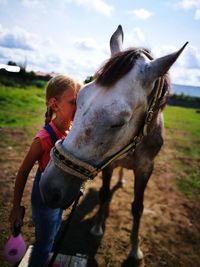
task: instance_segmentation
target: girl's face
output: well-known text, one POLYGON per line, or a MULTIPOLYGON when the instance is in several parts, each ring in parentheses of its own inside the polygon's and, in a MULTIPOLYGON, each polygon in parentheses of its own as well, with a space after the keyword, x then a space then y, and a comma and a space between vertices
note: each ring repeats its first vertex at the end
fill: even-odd
POLYGON ((76 94, 74 88, 68 88, 63 94, 60 98, 60 99, 56 101, 57 107, 56 113, 56 117, 60 117, 60 119, 62 119, 67 122, 69 122, 73 120, 76 109, 76 94))

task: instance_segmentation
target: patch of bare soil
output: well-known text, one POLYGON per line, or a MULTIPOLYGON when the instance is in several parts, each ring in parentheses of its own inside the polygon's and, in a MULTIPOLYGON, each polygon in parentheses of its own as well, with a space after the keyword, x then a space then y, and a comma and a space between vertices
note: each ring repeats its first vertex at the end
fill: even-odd
MULTIPOLYGON (((144 212, 141 223, 140 236, 141 249, 143 250, 145 257, 143 264, 146 267, 200 267, 200 211, 199 200, 192 200, 187 198, 177 191, 174 181, 173 168, 168 150, 165 147, 160 153, 158 160, 156 160, 155 169, 147 187, 145 194, 144 212)), ((98 208, 98 191, 101 185, 101 179, 100 175, 92 182, 87 185, 85 192, 78 207, 69 230, 64 238, 60 251, 65 254, 70 254, 81 253, 89 256, 89 266, 110 267, 127 266, 134 266, 128 264, 126 260, 130 250, 130 234, 132 225, 131 204, 133 197, 133 175, 131 171, 125 171, 124 174, 125 183, 123 188, 115 188, 114 186, 118 180, 118 171, 116 168, 112 179, 113 195, 110 204, 110 211, 105 223, 104 235, 98 239, 90 234, 90 230, 93 224, 95 214, 98 208)), ((1 252, 0 267, 7 267, 14 266, 5 262, 2 254, 3 246, 9 234, 9 225, 8 218, 11 206, 14 182, 15 176, 21 161, 27 148, 27 143, 22 132, 16 132, 12 130, 1 131, 0 150, 0 164, 1 168, 0 179, 0 238, 1 252), (4 134, 12 136, 14 146, 4 144, 4 134)), ((34 229, 31 219, 30 196, 34 173, 35 169, 30 176, 25 191, 23 203, 26 207, 26 213, 24 221, 23 232, 27 245, 30 245, 34 240, 34 229)), ((64 217, 66 217, 69 211, 65 211, 64 217)))

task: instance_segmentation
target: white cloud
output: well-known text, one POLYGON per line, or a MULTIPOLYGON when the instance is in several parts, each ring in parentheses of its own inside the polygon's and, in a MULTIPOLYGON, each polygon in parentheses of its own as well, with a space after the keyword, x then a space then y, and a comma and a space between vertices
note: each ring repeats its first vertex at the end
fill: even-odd
MULTIPOLYGON (((171 67, 170 71, 170 75, 173 83, 187 85, 200 86, 200 50, 196 47, 194 47, 190 45, 188 45, 184 50, 177 60, 175 64, 171 67)), ((163 46, 158 49, 155 54, 157 58, 174 52, 181 48, 181 45, 180 47, 168 46, 163 46)))
POLYGON ((0 0, 0 6, 2 4, 3 5, 7 3, 7 0, 0 0))
POLYGON ((84 80, 87 76, 92 75, 96 72, 96 71, 107 58, 109 58, 110 54, 109 48, 108 45, 98 43, 92 38, 84 38, 80 39, 75 39, 73 42, 73 48, 74 46, 75 50, 73 53, 73 59, 71 58, 72 59, 67 58, 65 62, 73 62, 73 64, 68 64, 67 69, 71 71, 74 77, 75 76, 76 76, 80 79, 84 80))
POLYGON ((97 44, 95 40, 91 38, 86 38, 82 39, 78 39, 74 41, 74 46, 79 49, 82 50, 89 50, 89 51, 97 49, 97 44))
POLYGON ((88 76, 91 75, 95 74, 94 73, 97 69, 98 64, 97 63, 93 58, 89 58, 87 59, 85 58, 80 60, 80 58, 68 58, 67 61, 63 62, 62 71, 64 70, 70 75, 77 78, 82 81, 88 76))
POLYGON ((59 54, 56 49, 50 52, 47 50, 42 49, 40 50, 26 50, 14 48, 0 47, 0 63, 5 64, 9 61, 13 61, 19 65, 24 65, 24 62, 27 61, 27 70, 29 71, 34 70, 32 71, 54 72, 63 74, 67 74, 71 76, 75 77, 82 81, 89 75, 93 75, 94 73, 100 65, 103 60, 105 59, 105 55, 98 53, 96 55, 96 51, 89 52, 91 56, 88 56, 88 51, 82 51, 82 53, 78 53, 74 54, 74 53, 67 55, 59 54))
POLYGON ((145 43, 145 37, 141 29, 142 28, 136 27, 132 29, 133 30, 127 33, 126 34, 125 42, 126 42, 124 47, 125 49, 125 46, 131 47, 140 46, 145 43))
MULTIPOLYGON (((196 69, 199 68, 200 70, 200 52, 199 48, 189 45, 188 45, 179 57, 175 64, 177 67, 186 68, 196 69)), ((177 48, 178 47, 170 46, 164 46, 157 50, 156 56, 158 57, 166 55, 176 51, 181 48, 181 46, 177 48)))
POLYGON ((192 69, 177 67, 173 66, 170 72, 170 75, 172 83, 184 85, 196 86, 200 86, 200 69, 192 69))
POLYGON ((186 10, 190 9, 194 9, 195 11, 194 17, 197 21, 198 20, 200 19, 200 0, 183 0, 179 2, 178 5, 180 7, 186 10))
POLYGON ((200 7, 200 0, 183 0, 179 2, 179 5, 185 9, 196 8, 200 7))
POLYGON ((97 11, 97 12, 107 16, 111 16, 114 10, 114 6, 107 4, 105 1, 101 0, 68 0, 68 2, 72 3, 76 3, 77 5, 87 7, 85 8, 91 9, 97 11))
POLYGON ((15 48, 27 50, 33 50, 37 48, 38 39, 36 35, 32 34, 31 34, 27 32, 21 28, 16 26, 11 30, 4 28, 0 25, 0 46, 10 48, 15 48))
POLYGON ((47 4, 47 0, 21 0, 23 5, 30 8, 33 7, 38 7, 43 8, 45 4, 46 2, 47 4))
POLYGON ((200 20, 200 8, 196 10, 195 13, 195 18, 194 16, 195 20, 200 20))
POLYGON ((31 51, 36 50, 46 49, 46 48, 50 49, 53 45, 53 41, 50 39, 41 39, 38 35, 31 33, 28 32, 22 28, 16 26, 11 29, 3 28, 1 24, 0 25, 0 47, 3 47, 12 49, 19 49, 31 51))
POLYGON ((145 20, 149 18, 154 14, 152 13, 146 9, 142 8, 138 9, 136 9, 128 11, 125 13, 136 16, 137 18, 145 20))
POLYGON ((184 51, 179 64, 184 67, 188 68, 195 69, 199 68, 200 70, 200 50, 195 47, 191 46, 189 46, 189 47, 184 50, 186 51, 184 51))
MULTIPOLYGON (((20 65, 25 61, 26 54, 27 50, 16 49, 12 49, 3 47, 0 47, 0 63, 4 63, 5 64, 9 61, 13 61, 20 65)), ((29 52, 30 54, 30 51, 29 52)))
POLYGON ((13 61, 22 66, 27 58, 27 62, 28 70, 35 70, 52 71, 59 67, 62 60, 61 59, 62 57, 58 55, 57 50, 54 52, 53 41, 48 39, 41 40, 37 35, 26 32, 24 29, 17 27, 17 26, 10 30, 3 28, 0 24, 0 62, 5 64, 9 61, 13 61))

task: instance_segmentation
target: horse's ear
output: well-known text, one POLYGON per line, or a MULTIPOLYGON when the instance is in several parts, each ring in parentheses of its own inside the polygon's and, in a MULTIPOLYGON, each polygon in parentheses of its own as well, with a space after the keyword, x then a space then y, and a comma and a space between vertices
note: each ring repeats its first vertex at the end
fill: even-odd
POLYGON ((116 31, 115 31, 111 37, 110 41, 110 45, 111 55, 112 55, 122 50, 123 43, 124 33, 123 35, 123 30, 121 25, 119 25, 116 31))
POLYGON ((156 79, 161 76, 162 76, 167 73, 170 68, 175 62, 182 52, 188 43, 189 42, 186 42, 181 49, 173 53, 157 59, 153 60, 149 63, 149 67, 147 68, 148 74, 151 78, 149 79, 156 79))

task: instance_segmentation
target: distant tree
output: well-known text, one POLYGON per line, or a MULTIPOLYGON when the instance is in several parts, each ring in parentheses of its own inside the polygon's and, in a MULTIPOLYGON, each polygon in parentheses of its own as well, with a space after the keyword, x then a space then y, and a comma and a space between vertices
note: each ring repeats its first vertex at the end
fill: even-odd
POLYGON ((13 66, 17 66, 17 64, 13 61, 8 61, 7 65, 13 66))
POLYGON ((87 76, 85 80, 84 79, 84 84, 86 84, 92 81, 93 81, 94 77, 92 76, 87 76))
POLYGON ((30 81, 31 80, 33 80, 37 78, 37 77, 34 71, 33 71, 29 72, 30 81))
POLYGON ((27 64, 27 57, 25 55, 25 58, 23 66, 23 67, 26 72, 27 64))

